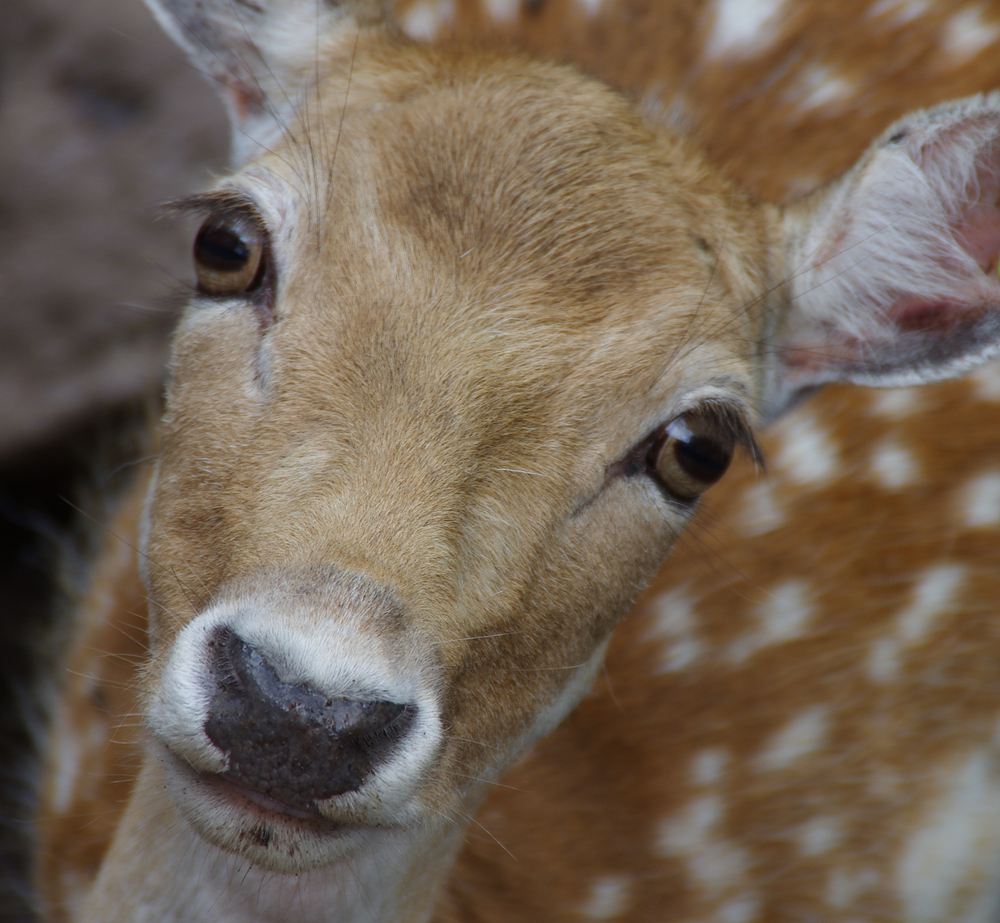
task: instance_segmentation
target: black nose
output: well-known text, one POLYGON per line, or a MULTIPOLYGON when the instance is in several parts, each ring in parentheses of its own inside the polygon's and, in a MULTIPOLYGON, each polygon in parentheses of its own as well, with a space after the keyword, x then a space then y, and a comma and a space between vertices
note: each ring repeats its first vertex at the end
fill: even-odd
POLYGON ((229 629, 221 629, 210 642, 213 670, 218 685, 204 729, 211 740, 229 756, 229 766, 223 777, 293 807, 313 809, 315 801, 358 789, 380 761, 385 760, 408 730, 416 714, 416 706, 387 702, 328 697, 307 685, 283 683, 263 656, 229 629))

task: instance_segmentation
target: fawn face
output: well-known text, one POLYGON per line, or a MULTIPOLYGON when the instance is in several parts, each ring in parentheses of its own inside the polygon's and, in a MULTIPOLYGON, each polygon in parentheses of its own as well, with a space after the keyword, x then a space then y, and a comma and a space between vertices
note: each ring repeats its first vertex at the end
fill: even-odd
POLYGON ((835 378, 879 382, 938 378, 996 350, 997 277, 1000 99, 979 99, 920 114, 891 130, 843 182, 786 212, 752 204, 681 142, 645 126, 619 96, 569 70, 496 55, 416 49, 377 27, 313 24, 316 48, 307 62, 263 4, 253 55, 218 56, 223 8, 177 3, 167 10, 219 60, 237 128, 262 143, 240 170, 193 204, 206 213, 194 250, 199 284, 175 340, 161 455, 148 503, 145 543, 152 623, 147 715, 176 805, 206 839, 272 870, 300 871, 356 854, 409 829, 442 829, 473 807, 485 784, 578 702, 599 668, 604 643, 740 443, 753 452, 753 425, 804 390, 835 378), (290 85, 265 94, 260 88, 276 73, 290 85), (250 82, 242 70, 251 57, 266 64, 250 82))
MULTIPOLYGON (((318 92, 330 107, 290 126, 283 141, 201 201, 208 214, 194 251, 201 284, 177 335, 157 479, 149 501, 148 584, 155 607, 150 723, 173 760, 180 801, 207 838, 282 869, 331 860, 369 831, 451 817, 530 741, 559 721, 592 681, 610 630, 646 582, 753 422, 768 216, 733 195, 678 143, 667 148, 614 94, 569 72, 516 62, 437 58, 401 49, 379 101, 346 110, 335 157, 321 131, 338 118, 345 94, 338 82, 318 92), (718 259, 735 242, 741 262, 718 259)), ((355 60, 355 82, 370 64, 361 50, 355 60)))

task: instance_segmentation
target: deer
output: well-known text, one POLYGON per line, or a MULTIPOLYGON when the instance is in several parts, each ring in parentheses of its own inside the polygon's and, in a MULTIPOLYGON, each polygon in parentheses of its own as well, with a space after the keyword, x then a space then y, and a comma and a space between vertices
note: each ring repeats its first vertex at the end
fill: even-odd
MULTIPOLYGON (((1000 703, 996 694, 993 574, 1000 495, 993 440, 1000 333, 1000 100, 995 63, 967 17, 951 29, 969 75, 915 88, 908 108, 859 121, 850 141, 758 167, 768 123, 728 157, 720 122, 692 126, 700 104, 766 32, 792 43, 810 24, 775 5, 707 7, 687 20, 710 54, 680 91, 652 91, 661 71, 630 81, 617 44, 595 53, 574 17, 611 18, 615 8, 525 9, 311 2, 154 0, 160 23, 221 89, 233 124, 234 172, 180 206, 202 218, 192 249, 197 282, 176 333, 154 463, 116 507, 79 603, 49 740, 38 814, 37 886, 46 918, 61 921, 299 921, 804 920, 980 921, 1000 912, 1000 703)), ((890 38, 920 14, 885 2, 865 15, 890 38)), ((849 95, 828 71, 804 85, 817 109, 849 95)), ((687 7, 663 5, 658 30, 671 35, 687 7)))

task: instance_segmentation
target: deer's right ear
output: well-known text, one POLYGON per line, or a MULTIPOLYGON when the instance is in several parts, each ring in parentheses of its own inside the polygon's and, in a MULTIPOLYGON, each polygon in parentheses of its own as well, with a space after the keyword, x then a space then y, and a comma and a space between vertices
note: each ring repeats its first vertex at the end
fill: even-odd
POLYGON ((188 54, 196 66, 219 85, 235 128, 234 149, 237 159, 243 159, 279 131, 300 104, 303 89, 316 72, 316 57, 336 51, 336 44, 352 46, 359 29, 385 21, 383 0, 145 0, 164 29, 188 54))
POLYGON ((773 414, 792 401, 797 394, 830 380, 879 385, 911 384, 952 377, 1000 351, 1000 92, 946 103, 906 116, 891 126, 847 175, 787 210, 784 217, 785 309, 768 344, 770 381, 764 397, 773 414))

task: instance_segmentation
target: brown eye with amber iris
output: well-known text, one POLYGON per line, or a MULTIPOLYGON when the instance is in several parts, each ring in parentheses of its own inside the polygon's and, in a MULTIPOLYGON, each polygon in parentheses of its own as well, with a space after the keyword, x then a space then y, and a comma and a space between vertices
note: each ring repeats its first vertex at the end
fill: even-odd
POLYGON ((228 295, 252 290, 258 286, 263 275, 264 263, 264 234, 256 222, 246 216, 224 213, 207 217, 198 233, 194 244, 193 255, 198 286, 201 291, 210 295, 228 295))
POLYGON ((736 437, 731 426, 709 414, 687 413, 676 418, 665 426, 659 438, 653 443, 648 458, 649 467, 669 494, 681 500, 692 501, 722 477, 730 463, 735 449, 736 437))

